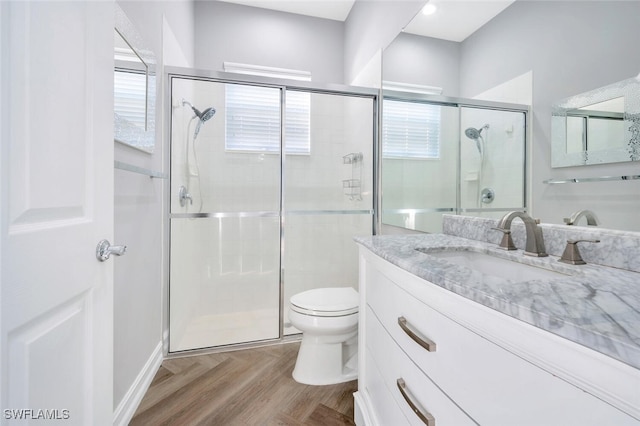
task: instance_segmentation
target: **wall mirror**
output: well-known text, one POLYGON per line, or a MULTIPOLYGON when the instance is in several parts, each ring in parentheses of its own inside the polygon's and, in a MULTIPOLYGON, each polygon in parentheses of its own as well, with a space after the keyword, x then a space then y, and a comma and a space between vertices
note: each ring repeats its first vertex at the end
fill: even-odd
MULTIPOLYGON (((526 209, 526 146, 528 106, 515 104, 510 100, 494 99, 494 101, 460 98, 459 61, 460 48, 457 42, 402 31, 384 50, 382 69, 383 93, 380 140, 380 220, 383 233, 405 232, 409 230, 424 232, 442 232, 442 216, 446 214, 499 218, 509 211, 526 209)), ((423 15, 417 14, 410 26, 423 15)))
POLYGON ((154 52, 146 44, 122 9, 116 5, 114 37, 114 137, 115 141, 149 153, 153 153, 155 141, 155 95, 156 87, 155 66, 156 62, 154 52))
POLYGON ((552 137, 552 164, 554 168, 619 162, 640 161, 640 81, 636 78, 632 78, 565 99, 553 106, 551 127, 552 137))

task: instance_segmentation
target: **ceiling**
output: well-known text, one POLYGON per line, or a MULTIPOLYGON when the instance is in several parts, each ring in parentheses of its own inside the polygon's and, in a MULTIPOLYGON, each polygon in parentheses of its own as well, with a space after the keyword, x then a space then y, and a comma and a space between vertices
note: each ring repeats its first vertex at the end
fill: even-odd
POLYGON ((355 1, 356 0, 219 0, 226 2, 292 13, 341 21, 345 21, 355 1))
MULTIPOLYGON (((516 0, 430 0, 429 3, 434 4, 438 7, 433 15, 426 16, 420 13, 405 27, 404 32, 414 34, 458 42, 462 41, 472 34, 516 0)), ((341 21, 346 20, 355 0, 220 0, 227 2, 316 17, 341 21)), ((378 1, 393 1, 391 0, 374 0, 378 1)))
POLYGON ((404 32, 414 34, 457 42, 461 42, 487 23, 514 2, 514 0, 430 0, 429 3, 437 6, 436 13, 427 16, 419 12, 410 23, 404 28, 404 32))

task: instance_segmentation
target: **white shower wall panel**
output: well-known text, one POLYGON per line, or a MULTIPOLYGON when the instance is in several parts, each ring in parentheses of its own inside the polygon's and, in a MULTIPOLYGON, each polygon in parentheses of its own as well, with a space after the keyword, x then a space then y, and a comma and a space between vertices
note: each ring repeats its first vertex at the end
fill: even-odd
POLYGON ((286 218, 285 244, 286 248, 283 261, 284 273, 284 299, 285 303, 284 320, 285 334, 297 333, 296 329, 290 326, 288 318, 288 301, 293 295, 310 289, 328 287, 352 287, 358 290, 358 253, 353 237, 360 235, 372 235, 372 217, 368 215, 346 214, 335 215, 307 215, 291 216, 286 218))
POLYGON ((371 99, 351 98, 335 95, 311 94, 311 151, 309 155, 287 155, 285 162, 284 180, 285 184, 285 207, 287 211, 308 210, 371 210, 373 205, 372 177, 373 169, 372 146, 373 134, 371 99), (357 177, 361 182, 362 199, 350 199, 343 190, 343 180, 352 179, 352 164, 344 164, 343 157, 352 153, 363 153, 363 158, 357 169, 357 177))
MULTIPOLYGON (((524 141, 525 137, 524 114, 510 111, 498 111, 475 108, 463 108, 461 124, 462 133, 461 150, 461 205, 462 209, 505 208, 521 208, 524 204, 524 172, 523 168, 525 151, 524 141), (475 141, 464 136, 464 129, 471 128, 478 129, 489 123, 489 128, 483 130, 481 142, 484 150, 484 160, 481 167, 480 156, 475 141), (481 203, 478 194, 478 189, 490 188, 495 192, 495 199, 490 203, 481 203)), ((495 217, 493 213, 479 211, 471 213, 476 216, 495 217)))
MULTIPOLYGON (((171 280, 172 284, 170 318, 172 334, 171 351, 213 346, 278 337, 279 264, 279 219, 275 217, 235 217, 229 218, 172 219, 171 280), (245 322, 235 336, 221 334, 219 327, 217 333, 203 333, 196 346, 186 347, 180 344, 189 327, 213 315, 246 314, 245 322), (264 325, 264 321, 270 321, 270 325, 264 325)), ((190 337, 189 344, 197 343, 190 337)), ((235 327, 231 323, 227 330, 235 327)))

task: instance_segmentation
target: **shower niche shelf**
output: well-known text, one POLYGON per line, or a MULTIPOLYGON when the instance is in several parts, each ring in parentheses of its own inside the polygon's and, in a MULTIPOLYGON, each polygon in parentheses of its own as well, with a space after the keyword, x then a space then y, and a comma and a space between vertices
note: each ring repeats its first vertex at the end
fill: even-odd
POLYGON ((352 201, 358 201, 362 200, 362 191, 361 187, 362 173, 362 168, 363 152, 358 152, 356 153, 350 153, 344 156, 343 157, 343 164, 351 165, 351 178, 342 180, 344 194, 352 201))

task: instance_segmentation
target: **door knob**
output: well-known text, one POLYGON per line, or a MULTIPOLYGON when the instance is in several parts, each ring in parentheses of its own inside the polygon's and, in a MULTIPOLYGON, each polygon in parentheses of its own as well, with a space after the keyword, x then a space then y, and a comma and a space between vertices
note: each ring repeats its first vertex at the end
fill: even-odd
POLYGON ((105 261, 109 258, 111 254, 118 256, 124 255, 126 251, 127 247, 123 245, 119 246, 112 246, 107 239, 102 239, 98 244, 96 248, 96 256, 99 261, 105 261))

